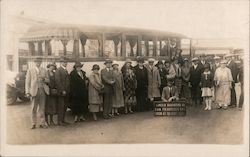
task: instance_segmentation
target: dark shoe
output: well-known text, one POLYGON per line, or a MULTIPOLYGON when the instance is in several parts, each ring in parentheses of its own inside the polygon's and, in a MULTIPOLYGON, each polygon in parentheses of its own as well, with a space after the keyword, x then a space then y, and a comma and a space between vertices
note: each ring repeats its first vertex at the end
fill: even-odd
POLYGON ((48 126, 44 124, 42 125, 40 125, 39 128, 44 128, 44 129, 48 128, 48 126))
POLYGON ((121 115, 117 112, 117 113, 114 114, 117 116, 121 115))
POLYGON ((83 119, 81 118, 77 121, 82 122, 86 121, 86 119, 83 119))
POLYGON ((33 126, 29 129, 36 129, 36 125, 31 125, 33 126))

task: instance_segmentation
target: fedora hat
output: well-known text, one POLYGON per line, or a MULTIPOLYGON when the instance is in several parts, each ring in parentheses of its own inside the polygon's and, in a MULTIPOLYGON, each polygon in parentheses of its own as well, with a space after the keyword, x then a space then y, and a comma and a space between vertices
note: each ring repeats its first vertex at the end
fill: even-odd
POLYGON ((216 56, 212 59, 217 60, 221 59, 221 57, 217 56, 216 56))
POLYGON ((52 63, 49 63, 47 66, 47 68, 51 68, 49 67, 54 66, 56 69, 57 67, 55 62, 52 63))
POLYGON ((195 56, 192 60, 192 62, 200 60, 196 57, 195 56))
POLYGON ((104 64, 111 63, 112 64, 114 62, 110 59, 106 59, 104 63, 104 64))
POLYGON ((136 60, 138 61, 136 62, 144 63, 144 58, 140 56, 137 56, 136 60))
POLYGON ((100 66, 96 64, 94 64, 92 68, 92 70, 100 70, 100 66))
POLYGON ((148 62, 155 62, 155 59, 151 58, 150 59, 149 57, 148 62))
POLYGON ((68 62, 70 60, 66 57, 60 57, 59 62, 68 62))
POLYGON ((126 63, 132 63, 132 60, 128 58, 127 58, 125 62, 126 63))
POLYGON ((116 61, 115 60, 112 64, 112 66, 118 65, 119 66, 118 62, 116 61))
POLYGON ((82 65, 81 62, 77 61, 78 62, 75 62, 74 68, 81 67, 83 67, 83 63, 82 65))

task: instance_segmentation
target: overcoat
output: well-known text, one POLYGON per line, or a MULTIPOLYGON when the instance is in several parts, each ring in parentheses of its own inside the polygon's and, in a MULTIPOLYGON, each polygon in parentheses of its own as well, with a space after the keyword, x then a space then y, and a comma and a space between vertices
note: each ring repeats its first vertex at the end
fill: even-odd
POLYGON ((160 92, 161 80, 158 68, 154 66, 152 66, 152 70, 149 65, 146 65, 146 67, 148 71, 148 97, 149 99, 154 98, 161 97, 160 92))

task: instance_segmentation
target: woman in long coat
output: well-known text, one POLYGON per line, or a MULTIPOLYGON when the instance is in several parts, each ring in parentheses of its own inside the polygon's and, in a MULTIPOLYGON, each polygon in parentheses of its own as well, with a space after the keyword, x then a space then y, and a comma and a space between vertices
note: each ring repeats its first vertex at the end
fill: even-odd
POLYGON ((181 69, 182 71, 181 75, 182 77, 182 84, 181 97, 185 98, 188 104, 191 104, 191 97, 190 82, 189 83, 190 79, 190 66, 189 61, 186 57, 184 60, 184 63, 181 69))
POLYGON ((148 102, 147 99, 147 95, 148 79, 148 75, 147 70, 143 64, 144 63, 144 59, 140 57, 138 57, 137 60, 138 64, 134 67, 134 73, 136 77, 137 83, 136 93, 137 105, 136 107, 138 112, 145 110, 148 102))
POLYGON ((85 76, 85 72, 81 69, 83 65, 79 62, 76 62, 74 66, 74 70, 70 73, 70 101, 73 113, 75 116, 75 122, 83 121, 86 119, 82 116, 86 113, 87 109, 88 102, 87 87, 87 77, 85 76))
POLYGON ((216 96, 216 100, 219 106, 219 108, 222 108, 227 109, 227 107, 230 103, 231 99, 231 91, 233 78, 232 77, 231 71, 230 69, 226 67, 227 61, 223 60, 221 61, 221 65, 220 67, 216 69, 214 79, 216 87, 217 85, 216 96))
POLYGON ((125 114, 129 113, 133 113, 132 109, 133 108, 131 107, 136 105, 136 96, 135 94, 137 86, 137 82, 136 77, 132 69, 131 68, 131 62, 130 60, 126 60, 125 67, 123 71, 124 84, 125 90, 124 94, 125 102, 125 114))
POLYGON ((56 67, 55 63, 52 63, 47 65, 48 71, 49 80, 50 80, 48 85, 50 89, 50 95, 47 96, 45 110, 45 115, 46 121, 48 125, 55 125, 55 124, 53 120, 53 115, 57 114, 57 93, 55 81, 55 71, 56 67), (49 118, 50 116, 50 120, 49 122, 49 118))
POLYGON ((113 66, 113 70, 115 79, 114 89, 113 104, 112 114, 113 116, 115 115, 119 116, 119 114, 118 109, 125 106, 124 105, 123 91, 125 91, 124 85, 123 74, 119 71, 118 67, 119 65, 115 62, 111 65, 113 66))
POLYGON ((102 83, 101 77, 99 73, 100 68, 99 65, 95 64, 96 65, 93 65, 92 71, 93 71, 89 78, 89 84, 88 88, 89 90, 88 92, 89 106, 88 105, 89 110, 93 115, 93 119, 96 120, 97 120, 97 116, 96 113, 103 111, 103 93, 104 85, 102 83))

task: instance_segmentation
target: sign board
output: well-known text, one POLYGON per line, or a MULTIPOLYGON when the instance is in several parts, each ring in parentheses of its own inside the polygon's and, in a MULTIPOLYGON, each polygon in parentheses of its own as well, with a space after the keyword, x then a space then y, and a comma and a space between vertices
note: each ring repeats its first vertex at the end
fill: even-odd
POLYGON ((157 116, 185 116, 186 114, 186 102, 184 101, 179 101, 167 102, 159 101, 155 101, 154 104, 154 115, 157 116))

